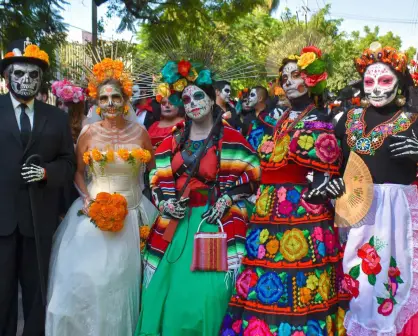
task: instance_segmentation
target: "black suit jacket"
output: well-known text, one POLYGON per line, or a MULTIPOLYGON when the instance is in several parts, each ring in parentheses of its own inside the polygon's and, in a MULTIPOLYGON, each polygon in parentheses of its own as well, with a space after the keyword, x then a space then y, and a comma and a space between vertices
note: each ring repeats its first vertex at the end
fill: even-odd
POLYGON ((58 225, 59 189, 72 179, 75 171, 75 164, 74 149, 67 114, 56 107, 35 100, 34 107, 34 118, 32 134, 27 147, 23 148, 20 138, 20 133, 11 99, 9 95, 0 95, 0 227, 0 236, 10 235, 18 228, 22 235, 33 236, 33 223, 29 195, 28 185, 24 183, 21 174, 21 168, 28 157, 34 154, 39 154, 43 159, 47 179, 38 183, 35 200, 39 215, 37 221, 40 235, 52 236, 58 225))

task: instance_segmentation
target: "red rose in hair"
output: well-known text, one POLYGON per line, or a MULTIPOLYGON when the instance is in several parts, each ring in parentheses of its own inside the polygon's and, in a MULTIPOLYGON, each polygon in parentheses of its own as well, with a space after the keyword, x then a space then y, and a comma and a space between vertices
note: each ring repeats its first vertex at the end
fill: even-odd
POLYGON ((187 77, 191 68, 191 63, 187 61, 183 60, 181 60, 178 64, 178 73, 184 77, 187 77))
POLYGON ((317 56, 319 59, 322 55, 322 53, 320 49, 315 46, 308 46, 302 49, 302 54, 305 53, 310 52, 314 52, 317 56))

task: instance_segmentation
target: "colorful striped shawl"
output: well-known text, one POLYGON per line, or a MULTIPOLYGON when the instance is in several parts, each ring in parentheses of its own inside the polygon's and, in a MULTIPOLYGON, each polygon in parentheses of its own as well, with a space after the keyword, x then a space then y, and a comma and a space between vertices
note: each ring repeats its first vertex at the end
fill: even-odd
MULTIPOLYGON (((223 136, 220 142, 221 153, 220 158, 220 167, 218 175, 219 188, 222 194, 235 186, 251 182, 258 182, 260 178, 260 165, 258 157, 252 148, 241 134, 224 122, 223 136)), ((247 220, 243 210, 244 206, 238 202, 234 204, 222 220, 228 241, 228 269, 237 272, 244 252, 247 220)), ((176 196, 175 182, 171 166, 171 161, 176 145, 175 132, 182 132, 182 128, 174 128, 173 134, 165 139, 158 148, 155 155, 156 161, 156 168, 150 173, 150 180, 151 188, 159 187, 167 200, 176 196)), ((144 257, 145 276, 144 283, 148 282, 157 268, 169 244, 162 237, 170 220, 159 216, 153 226, 148 240, 147 247, 144 257)))

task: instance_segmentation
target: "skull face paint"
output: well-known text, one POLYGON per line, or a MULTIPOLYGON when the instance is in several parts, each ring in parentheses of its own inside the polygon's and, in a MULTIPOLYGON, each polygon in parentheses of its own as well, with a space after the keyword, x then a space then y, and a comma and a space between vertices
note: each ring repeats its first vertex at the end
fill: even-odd
POLYGON ((36 65, 32 64, 20 63, 11 64, 8 70, 9 76, 9 87, 11 91, 16 97, 26 101, 32 100, 36 96, 39 91, 41 87, 42 77, 43 73, 40 67, 36 65))
POLYGON ((141 90, 138 84, 134 84, 132 88, 132 102, 133 104, 137 104, 139 102, 141 93, 141 90))
POLYGON ((364 86, 364 90, 366 97, 371 104, 376 107, 381 107, 386 105, 390 103, 395 99, 399 83, 398 79, 394 71, 387 64, 381 63, 376 63, 369 66, 366 70, 363 81, 364 86))
POLYGON ((247 104, 248 108, 254 108, 254 107, 258 102, 258 97, 257 90, 255 89, 251 89, 248 99, 247 104))
POLYGON ((65 104, 65 102, 58 98, 57 99, 57 107, 64 111, 64 112, 68 113, 68 106, 69 105, 65 104))
POLYGON ((106 118, 111 119, 123 114, 124 106, 124 100, 121 88, 117 85, 111 84, 107 84, 100 87, 99 96, 99 106, 101 110, 102 115, 106 118))
POLYGON ((308 88, 306 86, 304 81, 301 77, 300 70, 296 62, 289 62, 283 67, 281 81, 283 89, 286 95, 289 100, 295 99, 304 95, 308 92, 308 88))
POLYGON ((230 101, 231 89, 230 85, 225 85, 221 92, 220 93, 220 97, 224 102, 228 102, 230 101))
POLYGON ((194 85, 190 85, 183 91, 182 98, 186 114, 189 118, 195 121, 201 120, 210 113, 211 113, 214 102, 212 100, 203 90, 198 87, 194 85))

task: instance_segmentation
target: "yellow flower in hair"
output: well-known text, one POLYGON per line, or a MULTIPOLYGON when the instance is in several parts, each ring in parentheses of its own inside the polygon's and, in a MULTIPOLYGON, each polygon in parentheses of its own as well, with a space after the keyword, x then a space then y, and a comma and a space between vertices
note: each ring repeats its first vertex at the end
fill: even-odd
POLYGON ((309 52, 302 54, 298 61, 298 65, 301 69, 305 69, 306 68, 316 60, 316 54, 313 52, 309 52))
POLYGON ((181 78, 183 79, 180 79, 173 84, 173 89, 178 92, 182 92, 185 88, 187 85, 187 80, 185 78, 181 78))
POLYGON ((158 94, 159 94, 163 97, 168 97, 172 94, 171 93, 170 87, 168 83, 163 83, 159 85, 157 89, 158 94))
POLYGON ((198 75, 197 71, 193 68, 191 69, 190 70, 188 77, 187 75, 187 80, 192 81, 190 82, 194 82, 197 79, 198 75), (191 71, 191 75, 190 73, 191 71))
POLYGON ((300 57, 297 55, 291 54, 293 55, 289 55, 287 58, 291 60, 299 60, 300 57))

